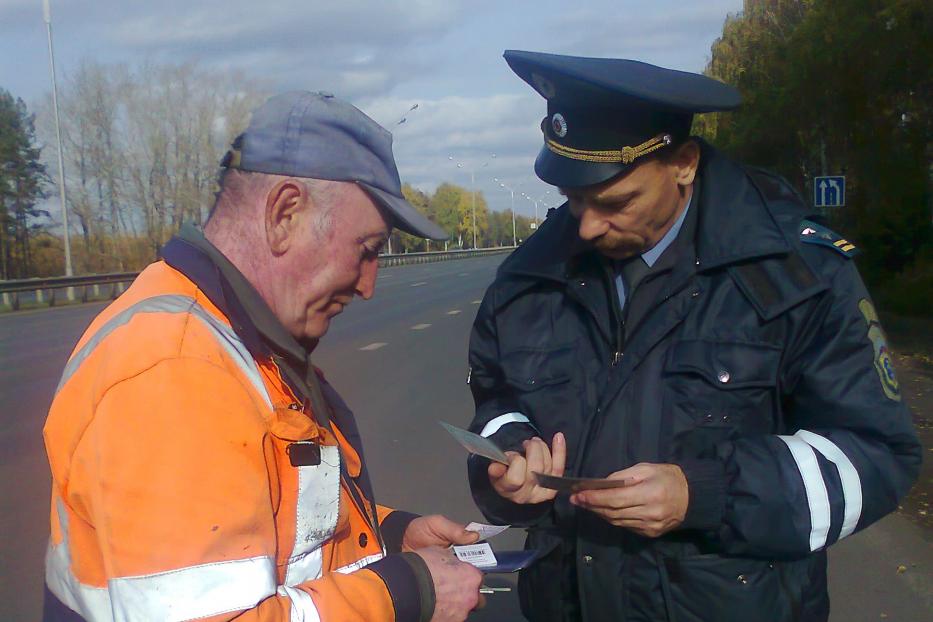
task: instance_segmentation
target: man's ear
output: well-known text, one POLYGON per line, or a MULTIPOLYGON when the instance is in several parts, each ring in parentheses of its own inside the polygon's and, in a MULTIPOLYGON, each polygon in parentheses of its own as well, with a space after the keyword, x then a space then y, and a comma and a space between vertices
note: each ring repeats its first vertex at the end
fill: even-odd
POLYGON ((306 206, 309 196, 304 184, 294 179, 287 179, 277 183, 267 194, 264 213, 265 217, 265 224, 266 240, 271 252, 276 256, 285 253, 294 239, 301 221, 298 217, 300 213, 306 206))
POLYGON ((674 167, 674 174, 676 183, 683 187, 689 186, 694 181, 699 164, 700 154, 700 148, 698 143, 693 140, 688 140, 677 148, 671 161, 674 167))

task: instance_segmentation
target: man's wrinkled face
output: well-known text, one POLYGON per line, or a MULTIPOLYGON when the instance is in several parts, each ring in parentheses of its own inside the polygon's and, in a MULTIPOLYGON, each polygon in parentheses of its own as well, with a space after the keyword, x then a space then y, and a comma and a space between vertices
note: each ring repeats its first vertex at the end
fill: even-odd
POLYGON ((614 260, 625 259, 648 251, 658 242, 679 214, 679 208, 684 202, 684 187, 677 182, 677 167, 658 159, 652 159, 639 165, 624 175, 595 186, 560 190, 568 199, 570 212, 579 222, 579 235, 603 255, 614 260))
POLYGON ((327 332, 332 318, 342 312, 356 295, 366 300, 373 296, 378 268, 378 255, 390 232, 390 226, 380 210, 364 190, 353 184, 349 183, 320 221, 320 210, 304 210, 303 216, 308 222, 302 223, 294 243, 290 245, 285 288, 279 289, 282 303, 276 313, 292 334, 299 340, 318 340, 327 332))

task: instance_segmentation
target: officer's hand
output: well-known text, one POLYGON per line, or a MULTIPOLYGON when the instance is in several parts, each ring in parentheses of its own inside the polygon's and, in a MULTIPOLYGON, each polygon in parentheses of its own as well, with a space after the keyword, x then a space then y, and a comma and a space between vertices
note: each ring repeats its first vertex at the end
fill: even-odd
POLYGON ((435 593, 435 609, 431 622, 462 622, 466 619, 470 611, 480 608, 485 604, 485 599, 479 592, 483 577, 482 573, 474 567, 457 559, 451 550, 438 547, 430 547, 415 551, 425 562, 431 574, 435 593))
POLYGON ((656 538, 676 528, 683 522, 688 504, 688 485, 682 470, 678 465, 642 463, 609 475, 609 479, 628 480, 626 486, 613 489, 581 491, 570 496, 570 500, 573 504, 594 512, 613 525, 625 528, 647 537, 656 538))
POLYGON ((451 545, 465 545, 475 543, 480 535, 474 531, 467 531, 464 526, 441 515, 430 515, 415 519, 410 522, 403 535, 402 546, 402 551, 412 551, 431 546, 447 547, 451 545))
POLYGON ((557 491, 538 486, 533 471, 556 476, 563 476, 566 460, 566 441, 562 433, 556 433, 552 440, 553 454, 544 441, 537 437, 523 442, 525 455, 523 456, 515 452, 505 452, 509 459, 508 466, 493 462, 488 468, 488 474, 493 487, 499 495, 515 503, 522 504, 533 504, 553 500, 557 491))

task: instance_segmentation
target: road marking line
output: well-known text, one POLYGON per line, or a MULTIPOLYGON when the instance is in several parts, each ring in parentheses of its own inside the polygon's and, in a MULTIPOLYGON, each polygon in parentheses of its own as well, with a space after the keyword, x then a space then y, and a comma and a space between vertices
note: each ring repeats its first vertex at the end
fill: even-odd
POLYGON ((423 330, 431 326, 431 324, 427 324, 426 323, 422 324, 418 324, 411 327, 411 330, 423 330))
POLYGON ((482 302, 482 300, 473 300, 471 304, 477 305, 475 304, 481 304, 482 302))
POLYGON ((389 344, 380 342, 376 342, 360 348, 360 351, 373 351, 381 348, 389 344))
POLYGON ((377 277, 378 278, 390 278, 395 275, 389 274, 382 274, 377 277))
POLYGON ((461 311, 459 310, 451 310, 447 312, 447 315, 455 315, 461 313, 461 311))
POLYGON ((419 282, 411 284, 411 287, 415 287, 424 285, 428 284, 425 282, 419 282))

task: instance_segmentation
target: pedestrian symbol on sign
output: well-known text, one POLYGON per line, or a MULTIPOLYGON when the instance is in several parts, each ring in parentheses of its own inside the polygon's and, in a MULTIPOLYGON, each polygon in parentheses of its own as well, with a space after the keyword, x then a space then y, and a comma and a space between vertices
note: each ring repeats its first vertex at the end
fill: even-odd
POLYGON ((845 205, 845 176, 822 176, 814 178, 814 207, 840 207, 845 205))

